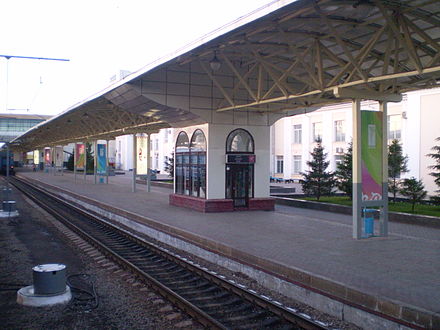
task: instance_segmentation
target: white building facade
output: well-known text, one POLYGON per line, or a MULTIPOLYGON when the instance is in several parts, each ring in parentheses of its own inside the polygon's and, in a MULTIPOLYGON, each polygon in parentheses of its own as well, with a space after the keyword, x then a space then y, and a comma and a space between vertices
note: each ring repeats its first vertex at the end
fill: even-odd
MULTIPOLYGON (((173 154, 174 150, 175 140, 174 134, 175 129, 171 128, 165 128, 167 129, 162 129, 157 133, 150 135, 150 159, 151 168, 159 173, 166 173, 165 169, 166 163, 173 154)), ((133 169, 133 135, 125 135, 116 137, 115 144, 115 168, 119 170, 123 170, 127 171, 133 169)))
MULTIPOLYGON (((291 179, 297 180, 301 178, 301 173, 308 169, 306 162, 312 159, 310 155, 315 145, 314 141, 320 136, 330 164, 328 170, 335 171, 340 160, 352 139, 353 126, 352 109, 351 103, 323 107, 316 111, 305 114, 282 118, 271 127, 271 176, 276 178, 291 179)), ((429 166, 434 164, 433 159, 427 156, 436 143, 435 139, 440 136, 440 111, 432 111, 440 105, 440 88, 406 93, 400 103, 388 103, 388 143, 397 138, 401 143, 404 155, 408 155, 408 173, 402 173, 402 178, 415 177, 422 180, 428 193, 431 194, 437 189, 434 183, 434 178, 429 175, 430 171, 429 166)), ((378 103, 371 101, 362 102, 361 110, 378 110, 378 103)))

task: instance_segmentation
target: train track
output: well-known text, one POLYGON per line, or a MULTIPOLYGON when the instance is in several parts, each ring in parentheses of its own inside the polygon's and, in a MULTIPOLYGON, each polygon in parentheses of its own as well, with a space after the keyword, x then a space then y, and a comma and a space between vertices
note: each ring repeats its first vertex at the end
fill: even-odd
POLYGON ((254 291, 246 289, 236 283, 193 263, 185 258, 170 253, 166 250, 132 235, 128 232, 69 203, 50 193, 16 178, 12 178, 11 183, 40 206, 59 220, 110 258, 134 273, 157 292, 206 327, 217 329, 254 329, 258 328, 283 329, 326 329, 323 325, 299 314, 288 308, 257 295, 254 291))

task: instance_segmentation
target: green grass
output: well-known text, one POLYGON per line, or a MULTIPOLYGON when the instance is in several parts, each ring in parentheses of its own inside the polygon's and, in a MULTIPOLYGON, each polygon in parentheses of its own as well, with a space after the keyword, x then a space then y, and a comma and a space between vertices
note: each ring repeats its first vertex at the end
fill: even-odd
MULTIPOLYGON (((396 202, 396 203, 389 201, 389 211, 394 212, 398 212, 409 213, 424 215, 440 217, 440 208, 439 206, 420 204, 416 204, 414 213, 411 210, 411 204, 404 202, 396 202)), ((342 196, 325 196, 320 198, 320 202, 336 204, 350 206, 352 205, 352 201, 348 197, 342 196)), ((301 199, 313 201, 316 201, 316 198, 310 197, 302 197, 301 199)))

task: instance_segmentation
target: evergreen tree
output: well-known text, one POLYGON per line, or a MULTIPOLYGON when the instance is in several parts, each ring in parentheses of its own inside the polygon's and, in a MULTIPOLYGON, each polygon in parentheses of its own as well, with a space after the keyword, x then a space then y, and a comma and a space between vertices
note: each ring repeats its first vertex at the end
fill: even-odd
POLYGON ((167 174, 171 177, 175 176, 174 175, 174 152, 171 156, 170 158, 169 156, 167 161, 165 161, 165 171, 169 173, 167 174))
POLYGON ((404 179, 401 184, 400 192, 403 196, 408 197, 412 205, 412 212, 414 212, 415 206, 416 203, 421 201, 422 199, 426 197, 427 193, 424 189, 424 186, 421 180, 417 180, 417 179, 413 177, 409 179, 404 179))
POLYGON ((353 187, 352 178, 352 160, 353 156, 352 149, 352 142, 350 142, 346 153, 342 157, 342 162, 337 165, 337 169, 335 173, 336 183, 338 189, 344 192, 348 195, 351 200, 352 198, 352 191, 353 187))
POLYGON ((87 164, 86 168, 87 172, 93 172, 94 170, 94 152, 92 149, 92 144, 87 142, 86 145, 86 154, 87 164))
POLYGON ((330 162, 326 161, 327 153, 324 153, 324 149, 321 143, 321 139, 317 139, 317 145, 310 154, 312 155, 312 160, 307 162, 308 167, 309 165, 310 170, 300 174, 304 177, 300 181, 304 193, 312 195, 316 197, 319 202, 321 196, 330 194, 335 184, 334 173, 330 172, 326 172, 327 166, 328 168, 330 162))
MULTIPOLYGON (((439 195, 435 196, 431 196, 431 200, 435 202, 438 205, 440 205, 440 145, 435 146, 430 149, 434 152, 427 155, 435 160, 435 164, 431 166, 428 167, 434 171, 430 173, 429 174, 434 177, 434 181, 437 186, 439 189, 435 191, 439 195)), ((434 141, 439 141, 440 143, 440 137, 439 137, 434 141)))
POLYGON ((388 148, 388 178, 389 176, 388 187, 389 191, 393 194, 393 201, 395 202, 397 192, 399 192, 399 183, 398 179, 400 178, 401 173, 408 172, 407 164, 408 158, 407 156, 403 156, 402 151, 402 147, 397 139, 393 139, 391 144, 388 148))

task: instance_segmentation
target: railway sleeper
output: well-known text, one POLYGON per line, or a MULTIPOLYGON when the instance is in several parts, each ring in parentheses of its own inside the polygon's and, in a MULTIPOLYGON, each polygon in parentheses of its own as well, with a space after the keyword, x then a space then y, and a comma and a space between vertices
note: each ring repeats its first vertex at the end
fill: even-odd
POLYGON ((143 253, 136 253, 135 255, 131 256, 130 255, 130 260, 141 262, 141 261, 145 261, 146 258, 152 255, 147 252, 143 253))
POLYGON ((196 289, 201 289, 205 287, 208 287, 212 286, 212 283, 208 282, 210 281, 199 279, 194 279, 193 281, 189 282, 181 282, 174 284, 170 284, 169 287, 177 290, 196 289), (196 284, 190 284, 194 282, 200 282, 196 284))
MULTIPOLYGON (((264 320, 251 323, 236 325, 234 323, 234 328, 237 329, 259 329, 263 328, 276 329, 280 329, 285 327, 286 326, 281 323, 283 323, 281 319, 277 317, 271 316, 272 317, 268 317, 264 320)), ((286 328, 291 329, 296 329, 292 326, 289 326, 286 328)))
POLYGON ((229 306, 229 309, 227 305, 226 308, 219 309, 218 307, 214 307, 207 309, 204 310, 211 315, 216 315, 220 319, 224 317, 226 315, 231 316, 238 315, 242 315, 242 313, 246 312, 250 313, 255 310, 255 306, 247 302, 243 301, 240 305, 236 306, 229 306))
POLYGON ((206 310, 221 308, 226 308, 227 306, 234 305, 238 305, 242 300, 236 297, 232 296, 227 301, 219 302, 220 301, 202 304, 198 304, 199 308, 200 308, 205 311, 206 310))
POLYGON ((169 285, 179 283, 186 283, 193 280, 194 279, 200 279, 200 277, 188 272, 189 273, 182 275, 184 276, 168 278, 159 276, 157 279, 161 282, 168 286, 169 285))
POLYGON ((130 251, 132 252, 123 253, 119 253, 119 255, 127 259, 134 260, 145 260, 146 257, 141 255, 141 257, 138 252, 136 252, 130 251))
POLYGON ((147 273, 152 276, 153 276, 154 272, 157 271, 161 271, 166 264, 155 264, 153 265, 147 264, 146 265, 144 261, 139 261, 134 265, 140 269, 146 273, 147 273))
MULTIPOLYGON (((229 292, 221 290, 219 293, 220 294, 199 296, 195 295, 194 297, 188 297, 187 299, 194 303, 195 303, 199 304, 204 302, 205 301, 217 300, 216 301, 223 299, 225 300, 230 297, 231 297, 231 294, 229 292)), ((237 301, 241 301, 242 300, 237 298, 237 301)))
POLYGON ((216 291, 218 291, 219 292, 223 290, 217 286, 212 285, 203 289, 195 288, 188 289, 186 290, 182 290, 179 288, 176 289, 177 292, 181 295, 187 297, 193 295, 198 295, 211 294, 216 291))
POLYGON ((176 269, 172 267, 168 268, 170 269, 163 269, 159 271, 161 272, 152 273, 152 275, 163 278, 169 277, 173 277, 173 275, 177 275, 182 273, 186 273, 188 272, 184 269, 180 268, 176 269))

